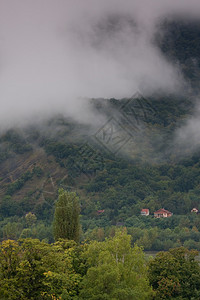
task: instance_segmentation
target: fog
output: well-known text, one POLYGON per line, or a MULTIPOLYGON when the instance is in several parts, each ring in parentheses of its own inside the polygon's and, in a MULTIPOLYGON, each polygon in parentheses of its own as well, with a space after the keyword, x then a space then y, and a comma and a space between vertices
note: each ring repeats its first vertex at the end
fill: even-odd
MULTIPOLYGON (((113 97, 118 98, 129 97, 138 90, 146 95, 159 90, 165 92, 180 93, 185 83, 178 65, 174 65, 168 60, 163 55, 154 42, 154 37, 159 21, 167 16, 179 14, 191 18, 199 18, 200 6, 199 1, 185 1, 137 0, 133 1, 113 0, 28 0, 0 0, 0 129, 26 124, 32 122, 39 122, 50 117, 55 114, 60 113, 86 123, 95 123, 98 119, 89 107, 86 99, 96 97, 108 98, 113 97)), ((185 127, 177 132, 176 136, 183 144, 187 138, 187 132, 190 137, 199 135, 196 125, 191 127, 191 121, 185 127)))
POLYGON ((175 90, 181 83, 180 74, 161 54, 157 48, 153 45, 151 40, 157 18, 172 9, 177 9, 177 5, 160 5, 160 1, 110 1, 104 1, 44 0, 37 1, 13 0, 0 0, 0 94, 1 108, 0 113, 1 125, 46 116, 61 111, 71 115, 77 118, 88 119, 87 111, 84 107, 82 97, 128 97, 138 89, 143 87, 147 90, 160 88, 175 90))

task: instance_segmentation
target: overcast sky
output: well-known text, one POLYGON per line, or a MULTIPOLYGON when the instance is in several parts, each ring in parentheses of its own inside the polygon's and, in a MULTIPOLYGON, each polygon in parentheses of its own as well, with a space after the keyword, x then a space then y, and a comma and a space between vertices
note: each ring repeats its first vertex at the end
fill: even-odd
POLYGON ((171 13, 181 13, 194 16, 200 12, 200 1, 167 0, 55 0, 0 0, 0 101, 1 105, 0 114, 0 125, 7 124, 14 121, 27 120, 37 115, 43 116, 61 111, 78 118, 88 118, 87 112, 83 105, 82 97, 125 97, 130 96, 138 90, 152 91, 157 89, 176 90, 181 87, 182 80, 178 69, 163 57, 159 50, 152 42, 152 37, 155 31, 156 24, 160 18, 171 13))

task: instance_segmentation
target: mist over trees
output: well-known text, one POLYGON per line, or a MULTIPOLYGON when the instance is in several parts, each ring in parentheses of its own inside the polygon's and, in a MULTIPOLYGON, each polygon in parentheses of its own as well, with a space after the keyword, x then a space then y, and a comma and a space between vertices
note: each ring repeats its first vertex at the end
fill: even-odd
POLYGON ((26 1, 2 0, 0 6, 0 237, 0 299, 5 300, 85 300, 160 300, 164 299, 191 300, 200 299, 200 266, 199 261, 200 241, 200 107, 199 103, 200 57, 200 2, 196 0, 169 1, 151 0, 83 0, 60 0, 26 1), (156 218, 154 212, 162 208, 170 211, 166 217, 156 218), (140 212, 150 212, 146 217, 140 212))

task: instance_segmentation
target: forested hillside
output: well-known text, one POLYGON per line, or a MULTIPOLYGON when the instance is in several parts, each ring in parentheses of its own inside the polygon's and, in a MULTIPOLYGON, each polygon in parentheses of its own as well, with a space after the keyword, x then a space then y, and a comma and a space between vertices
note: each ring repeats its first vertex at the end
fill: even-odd
POLYGON ((0 236, 0 300, 163 300, 200 300, 200 294, 200 4, 199 0, 183 1, 136 0, 132 1, 96 0, 75 1, 71 0, 23 1, 5 0, 0 2, 0 236))
POLYGON ((92 111, 95 121, 82 123, 60 115, 54 117, 41 123, 2 131, 0 138, 0 236, 1 240, 8 238, 16 239, 20 237, 36 237, 52 242, 53 238, 51 225, 54 211, 54 206, 60 187, 70 191, 75 191, 81 198, 81 208, 82 239, 86 238, 101 240, 110 235, 116 226, 126 226, 133 237, 133 241, 149 250, 165 250, 175 245, 200 249, 200 216, 190 212, 193 207, 200 209, 199 203, 200 191, 200 155, 197 147, 195 152, 191 151, 191 145, 186 141, 184 145, 177 141, 177 129, 184 125, 193 114, 196 109, 196 101, 198 97, 199 59, 199 23, 180 20, 166 20, 158 25, 163 34, 155 36, 155 42, 167 58, 179 64, 186 79, 190 81, 191 89, 181 96, 159 93, 150 96, 137 93, 130 98, 118 99, 91 99, 88 103, 88 108, 92 111), (154 211, 163 207, 173 213, 173 217, 163 220, 157 220, 153 218, 154 211), (25 216, 30 212, 36 216, 35 220, 30 227, 25 216), (139 215, 142 208, 149 208, 150 216, 146 218, 139 215))
MULTIPOLYGON (((190 210, 194 207, 199 208, 200 182, 200 171, 199 153, 187 156, 187 146, 184 153, 173 145, 173 136, 176 129, 183 124, 193 111, 193 105, 192 100, 170 96, 146 98, 137 95, 130 99, 91 100, 91 105, 97 116, 103 114, 104 120, 101 127, 81 124, 61 116, 55 117, 41 126, 29 127, 22 129, 9 130, 1 135, 1 201, 0 205, 1 219, 1 239, 31 236, 53 240, 51 225, 57 193, 59 187, 79 193, 81 201, 81 210, 82 236, 107 236, 112 227, 121 224, 131 228, 137 227, 141 228, 135 237, 141 244, 145 244, 142 240, 147 235, 159 236, 159 232, 167 228, 172 231, 179 226, 186 226, 190 231, 195 226, 196 230, 200 229, 200 224, 198 216, 192 216, 190 210), (162 206, 175 214, 170 220, 154 220, 152 215, 145 219, 139 215, 142 208, 149 208, 151 214, 162 206), (32 212, 38 218, 33 228, 28 227, 25 216, 28 212, 32 212), (137 118, 125 110, 127 103, 132 105, 138 112, 137 118), (110 130, 114 127, 118 135, 110 137, 110 130), (102 233, 95 232, 97 227, 102 228, 102 233)), ((159 239, 153 238, 150 245, 146 241, 146 249, 162 249, 166 247, 159 239)), ((189 239, 184 236, 178 244, 182 244, 189 239)), ((197 248, 200 237, 199 233, 196 233, 197 248)), ((175 234, 172 243, 178 243, 175 234)))

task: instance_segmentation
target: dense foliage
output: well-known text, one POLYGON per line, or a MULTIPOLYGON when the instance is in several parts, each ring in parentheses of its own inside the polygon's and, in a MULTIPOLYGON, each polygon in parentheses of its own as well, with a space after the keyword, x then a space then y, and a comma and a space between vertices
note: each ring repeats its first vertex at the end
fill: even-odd
POLYGON ((79 217, 80 209, 79 202, 78 198, 75 193, 65 191, 61 188, 59 191, 59 196, 55 206, 55 210, 53 226, 54 239, 57 240, 61 238, 66 239, 73 240, 79 242, 80 236, 80 232, 79 217))
POLYGON ((73 241, 66 240, 62 239, 54 243, 50 244, 34 239, 19 239, 18 241, 8 240, 3 241, 0 246, 0 298, 8 300, 21 299, 21 300, 50 299, 118 299, 129 300, 178 299, 184 300, 191 299, 199 299, 200 291, 200 268, 198 262, 196 261, 197 251, 190 251, 184 248, 179 248, 173 249, 168 252, 159 252, 155 258, 145 256, 141 247, 135 245, 131 247, 131 236, 127 234, 125 229, 117 231, 114 237, 110 237, 103 242, 99 242, 95 241, 79 245, 73 241))
MULTIPOLYGON (((80 198, 81 212, 80 220, 82 227, 81 238, 98 239, 98 228, 103 234, 103 240, 119 224, 125 225, 135 240, 147 250, 166 250, 171 247, 182 246, 200 249, 200 229, 199 215, 191 215, 190 211, 194 207, 199 208, 200 183, 200 161, 198 152, 192 155, 182 155, 178 148, 173 151, 172 146, 173 132, 184 120, 192 109, 192 101, 183 98, 166 96, 161 99, 155 96, 147 101, 148 107, 156 107, 155 115, 148 114, 142 119, 143 129, 141 133, 144 137, 142 141, 137 141, 139 144, 138 148, 134 145, 134 154, 131 146, 125 145, 122 152, 115 156, 106 152, 104 148, 100 148, 86 136, 86 141, 81 141, 87 126, 80 129, 80 126, 61 117, 50 121, 48 125, 52 130, 52 135, 47 130, 43 131, 36 128, 29 129, 25 132, 12 130, 2 136, 0 151, 6 160, 2 164, 2 174, 0 180, 1 193, 0 200, 0 236, 1 240, 8 238, 14 239, 29 237, 43 239, 53 243, 52 222, 59 188, 69 191, 75 191, 80 198), (155 220, 152 216, 154 211, 162 207, 168 209, 174 214, 169 220, 155 220), (33 146, 22 154, 15 152, 15 145, 37 145, 39 150, 32 150, 33 146), (26 221, 25 216, 30 212, 36 216, 36 222, 30 226, 26 221), (151 216, 145 218, 140 217, 141 208, 149 208, 151 216), (12 171, 8 177, 3 177, 9 160, 5 157, 9 157, 12 171), (157 138, 164 134, 164 138, 158 142, 157 138), (135 228, 140 228, 134 237, 135 228), (55 129, 57 136, 52 136, 55 129), (27 167, 23 167, 25 159, 27 167), (152 234, 157 238, 151 239, 152 234), (72 138, 77 137, 78 142, 72 138), (98 214, 99 210, 104 212, 98 214), (59 132, 57 128, 61 128, 59 132)), ((126 99, 119 101, 112 99, 108 101, 94 100, 92 103, 99 113, 116 113, 126 101, 126 99)))
POLYGON ((39 240, 25 239, 19 241, 7 240, 2 243, 0 253, 0 299, 21 299, 26 300, 34 299, 58 299, 58 297, 62 295, 62 299, 71 299, 78 294, 78 289, 84 270, 81 269, 81 258, 82 246, 77 246, 74 242, 66 241, 59 241, 51 245, 44 242, 40 242, 39 240))
POLYGON ((149 276, 150 282, 153 288, 156 292, 156 296, 155 299, 199 299, 200 295, 200 268, 199 264, 195 259, 199 252, 193 251, 189 251, 183 248, 178 248, 176 249, 172 249, 168 252, 161 252, 157 255, 155 259, 150 262, 149 267, 149 276))

